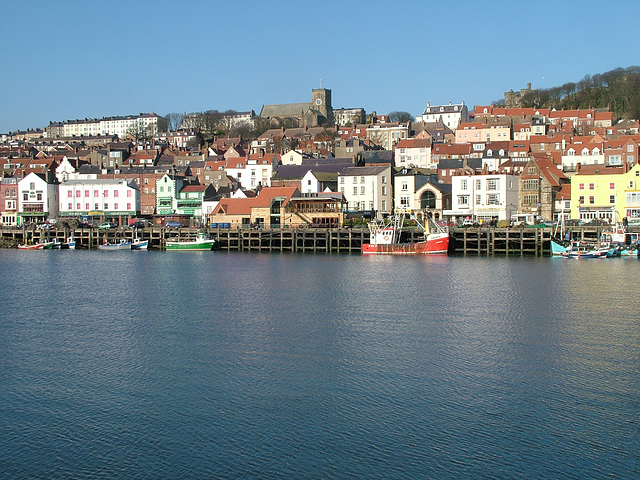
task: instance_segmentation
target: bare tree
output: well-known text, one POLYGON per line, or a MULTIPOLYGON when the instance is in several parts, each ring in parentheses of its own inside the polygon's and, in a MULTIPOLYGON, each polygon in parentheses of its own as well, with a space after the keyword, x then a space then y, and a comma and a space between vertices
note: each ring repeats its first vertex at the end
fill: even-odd
POLYGON ((166 119, 168 131, 175 131, 179 129, 183 121, 185 115, 180 113, 174 113, 176 112, 167 114, 164 118, 166 119))

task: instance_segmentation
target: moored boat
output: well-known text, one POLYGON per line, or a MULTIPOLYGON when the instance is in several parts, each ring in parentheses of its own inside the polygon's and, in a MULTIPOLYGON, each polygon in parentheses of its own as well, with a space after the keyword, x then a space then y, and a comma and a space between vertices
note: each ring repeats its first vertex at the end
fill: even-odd
POLYGON ((131 250, 131 242, 125 239, 121 239, 118 243, 112 243, 106 242, 102 244, 98 245, 98 249, 103 250, 131 250))
POLYGON ((394 254, 398 255, 421 254, 448 254, 450 235, 447 229, 439 226, 429 218, 424 226, 422 225, 413 217, 417 224, 424 232, 425 240, 417 242, 402 242, 401 239, 402 230, 405 214, 397 213, 388 223, 384 223, 373 221, 369 223, 370 237, 370 242, 362 244, 362 254, 394 254))
POLYGON ((76 247, 76 241, 72 236, 67 238, 66 242, 62 244, 62 248, 71 249, 75 249, 76 247))
POLYGON ((552 255, 555 256, 561 256, 565 253, 571 250, 571 245, 566 245, 554 240, 551 240, 551 247, 552 255))
POLYGON ((212 250, 215 244, 215 240, 211 239, 207 236, 201 233, 196 236, 196 238, 191 240, 177 241, 167 241, 165 246, 166 250, 204 251, 212 250))
POLYGON ((39 243, 35 244, 19 244, 17 248, 23 250, 43 250, 45 244, 39 243))
POLYGON ((611 253, 612 248, 608 246, 604 247, 598 247, 588 244, 583 243, 585 242, 574 241, 568 250, 562 254, 564 258, 606 258, 609 256, 616 256, 611 253))
POLYGON ((131 249, 134 250, 147 250, 148 248, 148 240, 144 240, 139 238, 135 238, 131 243, 131 249))

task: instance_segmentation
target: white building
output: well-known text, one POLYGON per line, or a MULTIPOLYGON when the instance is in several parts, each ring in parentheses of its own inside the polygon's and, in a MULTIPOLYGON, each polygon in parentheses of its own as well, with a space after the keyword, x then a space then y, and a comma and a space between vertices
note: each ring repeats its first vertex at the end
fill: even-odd
POLYGON ((248 189, 255 189, 259 184, 263 187, 271 187, 271 179, 273 171, 272 156, 268 156, 257 159, 247 159, 243 173, 237 177, 242 187, 248 189))
POLYGON ((355 167, 347 167, 338 175, 338 187, 348 203, 348 209, 352 211, 374 211, 376 217, 379 218, 392 212, 393 208, 393 198, 391 178, 391 165, 381 165, 379 166, 355 167))
POLYGON ((134 217, 140 212, 141 206, 139 189, 134 180, 116 179, 80 179, 67 181, 59 185, 60 196, 59 201, 59 208, 60 216, 78 217, 83 216, 96 216, 112 218, 134 217))
POLYGON ((427 138, 412 138, 410 139, 402 140, 397 144, 395 152, 395 163, 396 167, 413 168, 413 167, 424 168, 437 168, 437 163, 433 165, 431 158, 431 140, 427 138))
POLYGON ((494 174, 486 174, 459 176, 452 176, 452 205, 451 210, 444 210, 444 216, 458 221, 468 218, 481 222, 487 222, 495 218, 499 220, 510 220, 512 215, 518 211, 519 177, 512 174, 492 173, 494 174))
POLYGON ((158 133, 158 115, 154 113, 142 113, 136 116, 127 116, 107 117, 100 119, 69 120, 61 124, 62 136, 67 137, 110 135, 116 135, 123 139, 126 135, 144 131, 147 136, 152 136, 158 133))
POLYGON ((572 144, 568 145, 566 150, 562 156, 561 159, 563 170, 568 171, 575 170, 577 164, 586 165, 605 165, 605 156, 601 144, 597 144, 572 144))
POLYGON ((32 172, 18 182, 18 224, 20 225, 26 222, 32 222, 43 221, 49 218, 56 218, 58 215, 58 184, 52 183, 48 183, 45 179, 45 175, 32 172))
POLYGON ((469 121, 469 115, 467 107, 463 101, 461 104, 437 105, 431 106, 429 101, 422 115, 422 116, 417 117, 417 121, 421 121, 426 123, 437 122, 441 117, 444 124, 453 131, 462 123, 469 121))

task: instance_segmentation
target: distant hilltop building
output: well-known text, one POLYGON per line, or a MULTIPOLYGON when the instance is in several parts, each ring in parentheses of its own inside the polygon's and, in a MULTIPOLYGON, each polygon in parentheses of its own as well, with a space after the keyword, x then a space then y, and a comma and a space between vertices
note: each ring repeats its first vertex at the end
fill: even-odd
POLYGON ((106 135, 116 135, 122 139, 127 135, 135 135, 143 131, 148 136, 152 136, 158 133, 158 115, 154 113, 142 113, 135 116, 125 116, 107 117, 100 119, 82 119, 70 120, 63 122, 51 122, 45 129, 45 135, 47 138, 68 137, 82 137, 106 135))
POLYGON ((512 89, 508 92, 504 92, 504 102, 506 108, 518 108, 522 107, 522 98, 526 95, 533 92, 531 87, 532 83, 528 83, 526 88, 516 92, 512 89))
POLYGON ((436 123, 441 121, 443 125, 454 131, 461 123, 469 122, 469 116, 468 109, 463 100, 463 102, 459 104, 452 104, 451 102, 447 105, 432 105, 428 102, 422 116, 416 119, 425 123, 436 123))
POLYGON ((275 128, 281 127, 288 123, 287 127, 312 127, 321 126, 325 124, 333 125, 334 121, 332 104, 331 103, 331 90, 321 88, 312 90, 312 101, 308 103, 276 104, 272 105, 263 105, 259 117, 268 120, 270 127, 275 128))

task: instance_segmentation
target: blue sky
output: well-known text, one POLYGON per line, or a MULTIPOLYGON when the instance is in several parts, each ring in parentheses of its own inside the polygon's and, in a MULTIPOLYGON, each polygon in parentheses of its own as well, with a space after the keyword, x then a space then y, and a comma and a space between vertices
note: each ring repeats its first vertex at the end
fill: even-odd
POLYGON ((341 2, 269 1, 226 2, 220 1, 29 1, 5 2, 0 40, 3 47, 0 80, 0 132, 45 127, 51 121, 153 112, 162 115, 215 109, 259 112, 263 104, 310 102, 311 89, 321 86, 331 89, 334 109, 360 107, 380 114, 398 110, 421 114, 428 100, 433 104, 464 101, 472 107, 502 98, 504 91, 523 89, 529 81, 535 89, 550 87, 616 68, 640 64, 636 34, 640 1, 523 2, 505 1, 410 2, 356 1, 341 2))

